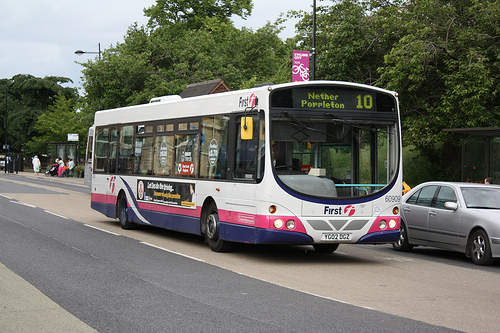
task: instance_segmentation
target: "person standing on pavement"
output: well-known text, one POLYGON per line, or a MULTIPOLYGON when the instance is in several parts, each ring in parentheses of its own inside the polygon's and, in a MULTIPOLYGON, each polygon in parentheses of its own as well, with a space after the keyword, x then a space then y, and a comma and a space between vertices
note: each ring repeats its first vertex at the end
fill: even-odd
POLYGON ((58 171, 58 176, 61 177, 62 172, 63 172, 65 164, 62 158, 59 158, 58 161, 59 166, 58 171))
POLYGON ((73 159, 69 159, 68 165, 68 169, 67 172, 68 172, 67 176, 71 175, 73 172, 73 170, 75 166, 73 159))
POLYGON ((40 168, 41 164, 39 159, 37 155, 35 155, 32 161, 33 167, 34 172, 36 176, 38 176, 40 171, 40 168))

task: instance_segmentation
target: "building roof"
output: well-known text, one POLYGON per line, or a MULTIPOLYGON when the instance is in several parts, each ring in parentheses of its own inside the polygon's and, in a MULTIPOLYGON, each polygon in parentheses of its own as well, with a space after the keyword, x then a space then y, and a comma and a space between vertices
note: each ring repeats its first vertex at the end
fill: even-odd
POLYGON ((183 98, 204 95, 226 92, 231 91, 226 85, 222 79, 216 79, 214 80, 206 81, 198 83, 191 84, 186 87, 184 91, 179 94, 183 98))

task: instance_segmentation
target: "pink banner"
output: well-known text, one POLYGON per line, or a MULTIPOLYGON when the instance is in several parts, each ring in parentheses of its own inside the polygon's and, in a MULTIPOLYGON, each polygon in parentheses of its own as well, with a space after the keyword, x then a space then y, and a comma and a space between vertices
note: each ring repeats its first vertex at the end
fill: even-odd
POLYGON ((310 51, 293 51, 293 58, 292 75, 293 73, 292 82, 306 81, 310 80, 309 79, 309 65, 310 51))

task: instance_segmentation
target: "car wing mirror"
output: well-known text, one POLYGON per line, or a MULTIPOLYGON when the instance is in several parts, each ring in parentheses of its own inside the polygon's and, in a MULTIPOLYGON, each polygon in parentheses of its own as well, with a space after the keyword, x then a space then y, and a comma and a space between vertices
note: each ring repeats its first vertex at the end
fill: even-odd
POLYGON ((458 209, 458 203, 454 202, 446 202, 444 205, 445 208, 449 210, 453 210, 454 211, 458 209))

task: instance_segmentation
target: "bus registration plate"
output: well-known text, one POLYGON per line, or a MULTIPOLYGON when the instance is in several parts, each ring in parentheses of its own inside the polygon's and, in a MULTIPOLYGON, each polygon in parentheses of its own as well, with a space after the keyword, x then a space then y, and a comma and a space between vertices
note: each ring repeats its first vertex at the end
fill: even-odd
POLYGON ((323 241, 346 241, 351 240, 352 234, 348 233, 323 233, 321 239, 323 241))

